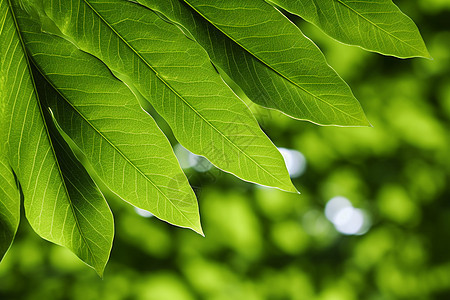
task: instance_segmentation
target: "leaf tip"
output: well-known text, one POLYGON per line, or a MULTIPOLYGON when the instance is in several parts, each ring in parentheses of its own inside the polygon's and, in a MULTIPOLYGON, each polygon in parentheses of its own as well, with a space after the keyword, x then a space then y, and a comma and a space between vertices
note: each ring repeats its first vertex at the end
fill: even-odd
POLYGON ((421 56, 424 58, 429 60, 434 61, 434 59, 431 55, 427 49, 426 48, 425 55, 421 56))
POLYGON ((365 117, 364 124, 364 125, 362 126, 367 127, 373 128, 374 127, 368 119, 369 118, 365 117))
POLYGON ((350 127, 373 127, 373 126, 368 119, 365 113, 361 107, 361 114, 359 120, 350 125, 350 127))
POLYGON ((205 235, 202 228, 200 224, 198 226, 191 228, 193 231, 197 233, 203 237, 205 237, 205 235))
POLYGON ((198 212, 196 217, 195 220, 191 220, 191 221, 188 226, 185 226, 185 228, 191 229, 191 230, 200 235, 203 237, 205 237, 201 223, 200 216, 199 212, 198 212))
POLYGON ((301 194, 291 181, 289 181, 291 182, 283 187, 280 187, 281 190, 291 193, 301 194))
POLYGON ((104 276, 104 271, 102 270, 96 270, 97 275, 103 280, 104 276))
POLYGON ((415 54, 409 56, 401 57, 399 58, 424 58, 430 60, 434 60, 424 42, 421 48, 419 52, 418 50, 415 54))
POLYGON ((101 279, 103 280, 104 276, 104 272, 106 265, 106 264, 104 265, 95 266, 87 265, 94 269, 97 274, 100 278, 101 279))
POLYGON ((413 54, 402 56, 395 56, 401 59, 419 58, 423 58, 428 60, 432 60, 433 62, 434 58, 431 55, 425 45, 424 48, 419 52, 417 52, 413 54))

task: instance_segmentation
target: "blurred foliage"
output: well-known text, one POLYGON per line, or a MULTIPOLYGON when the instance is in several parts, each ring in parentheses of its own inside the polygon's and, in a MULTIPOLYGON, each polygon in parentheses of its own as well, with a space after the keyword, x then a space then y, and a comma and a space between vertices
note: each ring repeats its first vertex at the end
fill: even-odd
POLYGON ((365 52, 358 48, 339 44, 302 20, 295 20, 301 29, 323 49, 330 63, 349 83, 366 111, 373 128, 348 128, 320 127, 304 122, 295 121, 273 111, 256 108, 262 127, 278 146, 299 151, 306 157, 307 171, 294 181, 303 195, 295 195, 242 182, 215 169, 200 173, 193 170, 187 171, 198 195, 206 239, 188 230, 173 227, 155 219, 140 217, 131 206, 118 205, 119 200, 109 196, 116 222, 116 235, 110 262, 102 280, 65 249, 43 241, 34 234, 27 223, 22 222, 16 241, 0 266, 0 299, 154 299, 163 300, 214 299, 318 299, 322 300, 383 299, 450 299, 450 113, 450 2, 446 0, 403 1, 396 1, 418 24, 434 59, 399 60, 365 52), (342 235, 324 215, 326 203, 335 196, 347 197, 354 207, 363 209, 372 225, 360 235, 342 235))

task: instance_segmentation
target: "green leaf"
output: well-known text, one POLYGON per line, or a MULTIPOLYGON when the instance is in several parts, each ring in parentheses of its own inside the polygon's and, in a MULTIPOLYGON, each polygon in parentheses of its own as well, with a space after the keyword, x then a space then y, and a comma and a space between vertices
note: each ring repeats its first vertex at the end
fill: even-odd
POLYGON ((109 256, 113 234, 112 215, 106 202, 92 181, 74 158, 58 141, 58 136, 51 134, 52 128, 46 122, 43 109, 40 104, 28 61, 17 25, 14 13, 9 1, 0 0, 0 19, 2 23, 0 39, 0 51, 1 56, 0 73, 2 77, 1 94, 2 114, 8 125, 2 128, 1 137, 6 143, 3 154, 16 175, 23 192, 26 217, 34 230, 43 238, 70 249, 85 262, 94 268, 101 275, 109 256))
MULTIPOLYGON (((13 241, 19 224, 20 216, 20 194, 16 184, 15 178, 9 165, 2 152, 0 152, 0 262, 8 250, 13 241)), ((3 151, 2 146, 0 149, 3 151)))
POLYGON ((14 25, 10 17, 8 5, 1 0, 0 1, 0 72, 0 155, 0 262, 13 242, 20 220, 20 193, 16 183, 16 179, 6 156, 7 152, 6 145, 6 130, 9 126, 5 113, 7 106, 6 98, 7 96, 7 83, 6 72, 2 71, 10 68, 6 64, 8 63, 6 41, 13 40, 14 34, 14 25))
POLYGON ((292 117, 324 125, 355 126, 365 126, 369 124, 358 102, 347 85, 326 62, 322 53, 300 30, 278 11, 263 1, 215 1, 213 6, 207 1, 187 1, 197 12, 192 10, 180 1, 172 0, 137 0, 142 4, 158 12, 190 34, 206 49, 215 65, 226 73, 246 94, 254 102, 265 107, 277 109, 292 117))
MULTIPOLYGON (((195 42, 186 38, 178 28, 166 22, 151 11, 137 4, 127 1, 115 0, 106 2, 97 0, 73 0, 48 3, 44 3, 45 14, 53 21, 60 33, 55 33, 75 44, 78 48, 102 60, 114 74, 149 101, 160 115, 167 121, 180 143, 195 154, 203 155, 218 167, 245 180, 290 191, 296 191, 290 180, 281 154, 262 131, 248 108, 224 83, 211 64, 207 53, 195 42)), ((92 84, 85 88, 94 89, 92 84)))
POLYGON ((268 0, 272 3, 281 7, 291 13, 297 15, 314 24, 330 36, 344 43, 352 45, 357 45, 367 50, 377 52, 382 54, 396 56, 401 58, 420 57, 431 58, 419 32, 413 21, 407 16, 390 0, 353 1, 351 0, 268 0))
MULTIPOLYGON (((49 113, 44 113, 52 143, 63 178, 63 182, 71 202, 69 207, 62 205, 66 210, 59 208, 59 204, 55 204, 58 208, 57 212, 66 218, 69 213, 73 214, 73 221, 68 218, 61 224, 52 220, 53 226, 60 226, 63 233, 63 239, 74 239, 72 243, 75 253, 89 265, 93 267, 101 277, 103 275, 103 271, 108 260, 112 245, 114 234, 114 222, 113 217, 105 198, 97 186, 61 136, 53 123, 49 113), (69 223, 71 230, 77 230, 83 233, 78 236, 69 231, 64 229, 69 223)), ((34 71, 39 94, 44 104, 47 98, 52 96, 52 92, 51 87, 44 82, 42 77, 34 71)), ((53 214, 51 219, 56 219, 53 214)))
POLYGON ((178 163, 169 142, 151 117, 142 110, 132 92, 121 82, 113 77, 109 69, 101 62, 92 56, 79 50, 71 43, 61 38, 40 32, 39 26, 23 13, 19 19, 24 31, 24 38, 31 55, 53 87, 45 102, 50 106, 58 123, 64 131, 87 157, 98 175, 112 191, 126 201, 142 209, 148 210, 157 217, 177 226, 190 228, 202 234, 196 197, 178 163))

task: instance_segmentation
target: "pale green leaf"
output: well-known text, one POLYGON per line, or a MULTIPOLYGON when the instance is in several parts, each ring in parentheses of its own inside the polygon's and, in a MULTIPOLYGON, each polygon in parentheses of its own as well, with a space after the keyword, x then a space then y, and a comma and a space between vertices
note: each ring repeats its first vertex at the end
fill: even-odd
MULTIPOLYGON (((275 8, 263 1, 244 1, 234 0, 224 1, 184 0, 211 24, 238 46, 223 47, 218 40, 224 40, 222 36, 210 38, 216 39, 212 51, 220 51, 215 53, 213 59, 248 95, 251 100, 264 106, 277 109, 295 118, 307 120, 324 125, 361 126, 369 125, 359 103, 353 95, 349 87, 326 62, 324 56, 314 43, 303 35, 300 30, 275 8)), ((218 35, 214 32, 208 35, 218 35)))
POLYGON ((41 33, 38 26, 26 15, 22 15, 19 19, 24 31, 24 38, 31 55, 45 76, 58 91, 53 90, 46 100, 61 128, 69 135, 91 163, 95 171, 110 189, 126 201, 142 209, 148 210, 157 217, 175 225, 190 228, 202 234, 196 197, 178 163, 169 142, 151 117, 142 110, 132 92, 121 82, 115 78, 104 64, 92 56, 79 50, 71 43, 57 36, 41 33))
POLYGON ((9 1, 0 0, 0 19, 2 23, 0 41, 0 74, 2 74, 1 98, 2 116, 8 124, 1 130, 1 137, 6 143, 3 154, 16 175, 23 192, 26 217, 34 230, 42 237, 52 242, 69 248, 86 263, 94 268, 101 275, 108 259, 112 241, 113 230, 112 215, 106 202, 94 184, 77 162, 57 141, 58 137, 50 134, 50 129, 45 120, 44 112, 40 104, 28 61, 17 25, 14 12, 9 1), (90 196, 87 201, 86 195, 90 196))
POLYGON ((293 14, 298 15, 304 19, 314 24, 330 36, 344 43, 352 45, 357 45, 367 50, 378 52, 382 54, 396 56, 401 58, 418 57, 431 58, 423 41, 418 29, 412 20, 407 16, 390 0, 375 0, 365 1, 343 0, 268 0, 293 14))
POLYGON ((206 157, 216 166, 245 180, 290 191, 296 191, 289 178, 282 156, 261 130, 249 109, 224 83, 211 64, 207 53, 194 41, 187 39, 183 33, 174 26, 166 22, 151 11, 135 3, 121 0, 115 0, 106 2, 97 0, 73 0, 48 3, 44 3, 45 14, 52 20, 60 32, 53 32, 73 43, 80 49, 102 60, 118 77, 148 100, 162 117, 168 122, 179 142, 192 152, 206 157))

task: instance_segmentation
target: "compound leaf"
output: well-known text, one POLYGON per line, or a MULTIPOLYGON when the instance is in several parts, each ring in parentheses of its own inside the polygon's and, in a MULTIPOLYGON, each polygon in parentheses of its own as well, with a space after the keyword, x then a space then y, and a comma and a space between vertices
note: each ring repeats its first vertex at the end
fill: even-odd
POLYGON ((149 211, 157 217, 178 226, 190 228, 202 234, 196 197, 179 165, 168 141, 151 117, 142 110, 132 92, 121 82, 115 78, 104 64, 94 57, 78 49, 70 42, 54 35, 42 33, 38 24, 35 23, 24 13, 19 20, 24 29, 24 38, 31 55, 48 81, 40 84, 46 87, 46 103, 52 110, 56 119, 64 132, 69 136, 86 156, 99 176, 110 189, 126 201, 138 207, 149 211))
POLYGON ((102 60, 111 70, 118 77, 148 100, 162 117, 169 123, 178 141, 195 154, 203 155, 220 168, 245 180, 294 192, 296 191, 291 182, 282 157, 276 148, 262 131, 248 108, 224 83, 212 65, 206 52, 195 42, 186 38, 184 34, 151 11, 137 4, 127 1, 115 0, 106 2, 98 0, 72 0, 42 4, 46 15, 60 31, 55 33, 73 43, 80 49, 102 60))
MULTIPOLYGON (((264 106, 277 109, 295 118, 307 120, 324 125, 359 126, 369 125, 360 105, 347 85, 327 63, 322 53, 313 42, 303 35, 300 30, 275 8, 263 1, 249 1, 229 0, 225 1, 183 0, 218 30, 203 29, 202 35, 207 35, 212 42, 207 43, 205 37, 198 37, 213 54, 212 60, 232 78, 247 94, 251 100, 264 106), (227 38, 236 45, 220 43, 227 38)), ((139 0, 146 3, 151 2, 147 0, 139 0)))

